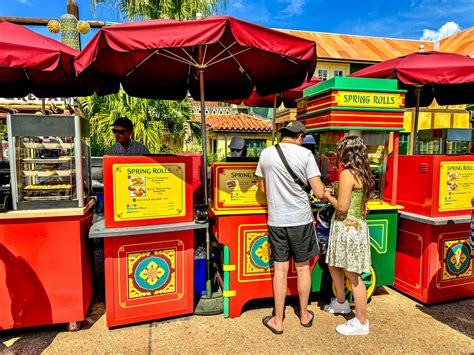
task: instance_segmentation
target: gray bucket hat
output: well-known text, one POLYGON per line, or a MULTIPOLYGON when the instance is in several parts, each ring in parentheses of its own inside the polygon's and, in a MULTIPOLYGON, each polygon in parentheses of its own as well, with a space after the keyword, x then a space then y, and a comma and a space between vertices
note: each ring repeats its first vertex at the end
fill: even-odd
POLYGON ((304 125, 301 121, 290 121, 286 126, 279 129, 279 132, 286 131, 284 130, 289 131, 295 133, 302 133, 306 134, 306 129, 304 125))
POLYGON ((238 136, 233 136, 235 137, 232 137, 231 141, 228 147, 230 149, 234 149, 239 150, 243 149, 245 145, 245 141, 242 137, 238 136))

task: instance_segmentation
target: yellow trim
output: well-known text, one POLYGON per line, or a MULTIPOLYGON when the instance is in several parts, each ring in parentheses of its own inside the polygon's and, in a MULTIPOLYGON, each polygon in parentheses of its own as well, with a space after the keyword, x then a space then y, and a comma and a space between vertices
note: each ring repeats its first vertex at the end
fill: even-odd
POLYGON ((229 272, 234 271, 236 270, 236 266, 234 265, 228 264, 230 265, 223 265, 223 271, 227 271, 229 272))
POLYGON ((307 112, 312 112, 313 110, 313 109, 323 106, 327 105, 332 106, 330 105, 336 103, 336 101, 330 101, 328 102, 327 102, 319 104, 314 105, 312 104, 307 106, 307 112))
POLYGON ((369 201, 367 205, 367 209, 370 211, 374 211, 393 210, 403 210, 405 206, 399 205, 395 205, 382 201, 369 201))
POLYGON ((233 215, 231 216, 240 215, 250 215, 261 214, 265 214, 267 213, 267 209, 256 209, 252 210, 244 209, 234 209, 222 211, 223 210, 216 210, 212 207, 211 209, 214 215, 219 216, 226 216, 233 215))
POLYGON ((223 293, 223 297, 227 297, 227 298, 231 297, 235 297, 236 295, 236 291, 234 290, 224 290, 223 293))

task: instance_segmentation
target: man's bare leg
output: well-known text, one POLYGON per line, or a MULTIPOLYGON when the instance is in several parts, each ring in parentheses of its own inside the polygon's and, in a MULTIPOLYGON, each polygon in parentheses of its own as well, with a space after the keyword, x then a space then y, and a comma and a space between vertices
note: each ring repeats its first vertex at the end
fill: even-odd
POLYGON ((309 313, 308 313, 307 309, 311 287, 311 274, 308 260, 304 262, 299 263, 295 263, 297 272, 297 281, 299 298, 300 308, 300 320, 301 324, 306 324, 311 320, 313 316, 309 313))
POLYGON ((274 265, 273 288, 275 307, 275 315, 268 323, 271 327, 277 330, 283 330, 283 318, 285 302, 287 290, 287 279, 289 267, 289 261, 285 262, 276 262, 275 260, 274 265))

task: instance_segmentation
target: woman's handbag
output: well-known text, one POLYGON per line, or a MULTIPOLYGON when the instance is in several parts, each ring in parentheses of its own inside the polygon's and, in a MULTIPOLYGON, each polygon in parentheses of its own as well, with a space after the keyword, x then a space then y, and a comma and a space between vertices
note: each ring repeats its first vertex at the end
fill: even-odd
POLYGON ((316 235, 318 242, 321 255, 322 254, 326 254, 327 250, 328 243, 332 218, 335 211, 335 208, 330 204, 324 207, 323 207, 317 212, 316 217, 316 235))

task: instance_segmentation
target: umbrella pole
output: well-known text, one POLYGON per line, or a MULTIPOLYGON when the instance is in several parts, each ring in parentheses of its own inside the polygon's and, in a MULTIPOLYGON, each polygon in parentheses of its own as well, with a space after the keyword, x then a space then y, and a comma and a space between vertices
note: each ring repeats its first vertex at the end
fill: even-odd
MULTIPOLYGON (((200 315, 204 315, 219 314, 223 312, 223 299, 222 294, 218 291, 213 294, 212 290, 211 267, 210 253, 211 249, 211 242, 210 238, 209 227, 205 228, 206 238, 206 296, 201 297, 197 305, 196 305, 194 313, 200 315)), ((205 101, 204 72, 204 67, 202 66, 203 58, 203 54, 202 47, 199 47, 199 60, 200 66, 198 67, 200 94, 201 120, 201 136, 203 153, 202 151, 202 172, 204 205, 207 209, 208 199, 207 156, 207 138, 206 134, 207 128, 206 124, 205 101)))
POLYGON ((276 103, 277 99, 276 95, 274 95, 273 110, 272 127, 272 145, 276 144, 275 143, 275 139, 276 123, 276 103))
POLYGON ((416 94, 416 101, 415 114, 413 132, 414 135, 413 138, 414 145, 413 150, 413 154, 416 155, 418 154, 418 139, 417 135, 418 129, 418 124, 419 112, 420 104, 421 86, 417 85, 415 86, 416 94))
MULTIPOLYGON (((199 72, 200 98, 201 116, 201 131, 202 151, 203 149, 202 158, 202 167, 203 185, 204 205, 207 205, 208 201, 207 174, 207 141, 206 132, 207 128, 206 123, 205 104, 204 73, 204 69, 200 67, 199 72)), ((212 293, 212 287, 210 273, 210 239, 209 230, 210 229, 206 228, 206 275, 207 273, 206 282, 206 292, 208 297, 210 297, 212 293)), ((202 50, 199 47, 199 54, 201 55, 202 50)))

